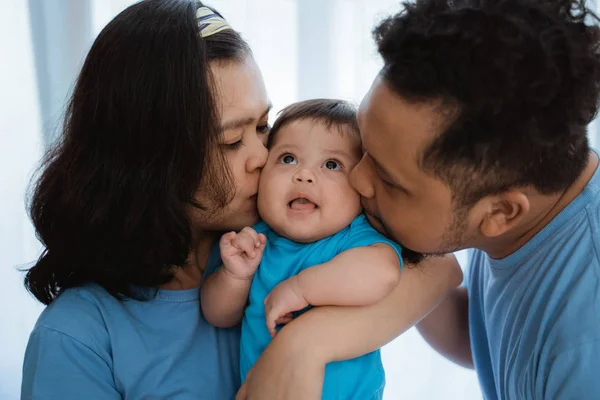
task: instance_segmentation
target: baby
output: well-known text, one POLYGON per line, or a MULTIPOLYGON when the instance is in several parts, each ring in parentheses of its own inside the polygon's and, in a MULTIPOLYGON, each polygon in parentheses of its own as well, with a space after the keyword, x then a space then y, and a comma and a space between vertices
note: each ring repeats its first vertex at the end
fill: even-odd
MULTIPOLYGON (((231 232, 221 236, 220 247, 223 267, 206 279, 201 292, 203 312, 208 321, 218 326, 232 326, 242 320, 240 365, 242 380, 276 333, 276 326, 290 322, 294 313, 310 306, 334 305, 353 306, 373 304, 386 296, 398 285, 402 266, 401 247, 373 229, 361 212, 360 195, 350 186, 349 173, 363 155, 354 107, 344 101, 319 99, 296 103, 283 110, 274 125, 269 140, 269 156, 261 174, 258 193, 258 208, 262 221, 237 233, 231 232)), ((322 399, 382 399, 385 378, 380 353, 376 351, 356 359, 328 364, 326 371, 322 399)))

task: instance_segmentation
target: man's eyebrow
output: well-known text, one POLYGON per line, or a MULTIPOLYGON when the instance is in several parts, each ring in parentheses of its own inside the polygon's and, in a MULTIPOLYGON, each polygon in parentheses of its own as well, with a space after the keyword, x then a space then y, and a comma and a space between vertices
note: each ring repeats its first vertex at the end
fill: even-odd
MULTIPOLYGON (((234 130, 251 124, 256 123, 257 119, 252 117, 247 118, 243 118, 227 121, 220 126, 221 133, 230 130, 234 130)), ((272 103, 269 103, 266 108, 264 112, 258 120, 262 119, 269 113, 272 108, 272 103)))

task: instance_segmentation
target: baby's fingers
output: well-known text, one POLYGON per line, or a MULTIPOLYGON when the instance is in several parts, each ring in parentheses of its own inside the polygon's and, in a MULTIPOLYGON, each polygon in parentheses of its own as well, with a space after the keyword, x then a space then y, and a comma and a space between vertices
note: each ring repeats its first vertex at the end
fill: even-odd
POLYGON ((265 235, 261 233, 261 234, 258 235, 259 244, 256 248, 257 254, 262 257, 262 254, 266 246, 266 242, 267 240, 265 235))
POLYGON ((277 317, 274 315, 267 315, 266 322, 268 330, 272 338, 274 338, 277 332, 276 331, 276 321, 277 317))
POLYGON ((236 237, 237 233, 233 231, 231 231, 221 236, 219 244, 222 249, 225 246, 230 246, 233 244, 231 243, 236 237))
POLYGON ((240 233, 240 235, 244 235, 250 237, 254 244, 254 246, 258 248, 261 244, 260 236, 262 235, 264 238, 264 234, 259 235, 253 228, 249 227, 244 227, 240 233))
POLYGON ((232 245, 241 250, 245 252, 249 257, 254 258, 256 255, 256 248, 254 239, 250 236, 246 234, 239 233, 232 241, 232 245))
POLYGON ((276 326, 283 325, 284 325, 290 322, 294 319, 292 313, 289 313, 281 317, 275 322, 276 326))
POLYGON ((276 309, 270 300, 271 295, 268 295, 264 303, 266 320, 266 324, 269 331, 272 337, 274 337, 276 333, 276 322, 279 317, 276 309))
POLYGON ((264 247, 266 244, 267 239, 265 235, 261 233, 262 234, 258 234, 259 243, 259 247, 264 247))

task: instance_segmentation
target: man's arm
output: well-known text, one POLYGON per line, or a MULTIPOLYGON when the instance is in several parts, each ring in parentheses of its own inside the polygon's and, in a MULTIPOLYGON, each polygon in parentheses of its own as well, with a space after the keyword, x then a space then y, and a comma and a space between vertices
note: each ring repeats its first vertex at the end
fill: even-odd
POLYGON ((362 307, 322 307, 307 313, 303 328, 322 338, 319 344, 325 347, 320 349, 326 356, 327 362, 344 360, 358 357, 380 348, 416 324, 439 304, 450 288, 456 287, 462 280, 462 272, 454 256, 426 260, 417 267, 405 267, 398 285, 389 296, 374 305, 362 307), (346 332, 352 332, 352 338, 344 338, 346 332))
POLYGON ((238 399, 283 398, 293 400, 320 399, 325 365, 330 362, 354 358, 366 354, 383 346, 413 326, 439 304, 449 289, 458 286, 462 280, 462 273, 454 256, 426 260, 417 267, 406 266, 397 287, 384 299, 370 306, 348 307, 327 306, 314 308, 297 318, 279 332, 250 372, 238 399))
POLYGON ((417 327, 422 336, 432 347, 442 355, 457 364, 467 368, 474 368, 470 344, 470 338, 468 322, 468 296, 467 289, 463 287, 459 287, 451 290, 442 303, 418 324, 417 327))

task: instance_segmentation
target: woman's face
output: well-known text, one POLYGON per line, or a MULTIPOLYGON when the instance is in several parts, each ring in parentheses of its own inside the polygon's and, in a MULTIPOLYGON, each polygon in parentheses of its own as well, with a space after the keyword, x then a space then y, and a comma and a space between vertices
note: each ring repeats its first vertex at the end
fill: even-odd
MULTIPOLYGON (((214 62, 211 67, 216 87, 215 99, 220 117, 220 125, 222 133, 219 143, 220 149, 228 164, 230 176, 235 186, 230 202, 223 208, 210 207, 215 201, 199 190, 195 201, 201 204, 209 204, 208 211, 195 210, 193 222, 198 229, 209 231, 224 231, 237 230, 255 224, 259 218, 257 210, 257 192, 260 172, 266 161, 268 152, 265 146, 269 132, 268 115, 271 107, 260 70, 251 56, 241 62, 214 62)), ((217 174, 227 174, 227 171, 212 171, 217 174)))

